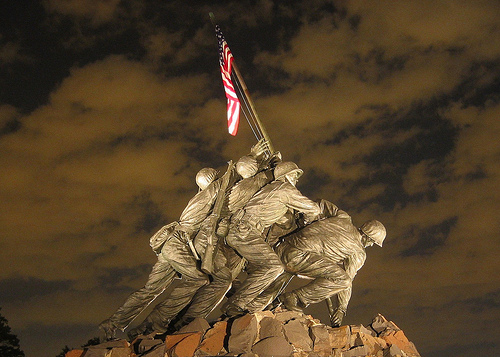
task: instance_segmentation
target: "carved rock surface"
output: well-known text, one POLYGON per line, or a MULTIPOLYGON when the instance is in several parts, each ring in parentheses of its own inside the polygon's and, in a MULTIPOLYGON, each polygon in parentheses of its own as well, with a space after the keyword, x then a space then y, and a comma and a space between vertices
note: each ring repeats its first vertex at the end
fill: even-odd
POLYGON ((198 356, 213 356, 219 354, 223 350, 224 346, 224 341, 226 337, 227 323, 226 321, 220 321, 215 323, 212 329, 208 330, 205 335, 202 342, 199 347, 195 354, 198 356))
POLYGON ((330 344, 332 348, 337 349, 343 350, 344 348, 350 344, 351 338, 351 330, 350 326, 345 325, 337 328, 335 328, 329 329, 329 332, 330 344))
POLYGON ((313 341, 313 351, 322 356, 330 356, 332 348, 330 344, 330 337, 328 329, 329 327, 325 325, 314 325, 309 328, 309 332, 311 337, 313 341))
POLYGON ((210 324, 202 319, 198 319, 175 334, 165 336, 161 335, 140 336, 130 344, 125 340, 115 340, 82 349, 75 349, 66 353, 66 357, 184 357, 199 356, 284 357, 362 357, 370 356, 377 357, 421 357, 415 346, 398 326, 381 315, 377 315, 369 325, 346 325, 335 328, 322 324, 311 316, 278 308, 272 313, 268 311, 245 315, 236 319, 210 324))
POLYGON ((170 349, 167 351, 169 356, 174 357, 192 357, 197 349, 200 343, 202 335, 200 332, 195 332, 190 334, 189 334, 184 338, 177 343, 170 349))
POLYGON ((236 354, 247 353, 251 352, 251 349, 257 337, 258 331, 257 320, 253 314, 248 314, 233 321, 230 334, 228 341, 228 351, 236 354))
MULTIPOLYGON (((146 339, 138 341, 137 347, 137 351, 140 353, 144 353, 154 349, 160 348, 158 347, 165 344, 162 340, 156 339, 146 339)), ((164 346, 163 346, 163 350, 164 348, 164 346)))
POLYGON ((252 352, 256 354, 260 357, 290 357, 293 351, 293 348, 284 337, 276 336, 272 336, 261 340, 255 344, 252 348, 252 352))
POLYGON ((308 326, 298 320, 291 320, 284 326, 285 336, 289 343, 293 345, 298 350, 307 352, 312 351, 313 343, 312 339, 309 335, 308 326))
POLYGON ((271 317, 266 317, 260 321, 260 326, 259 339, 262 340, 268 337, 284 337, 284 327, 283 323, 271 317))
POLYGON ((210 330, 210 325, 205 319, 201 318, 196 318, 191 322, 187 325, 181 328, 178 332, 180 333, 197 332, 201 332, 203 335, 209 328, 210 330))
POLYGON ((386 341, 389 346, 397 346, 408 357, 421 357, 417 350, 415 346, 412 342, 408 340, 403 331, 394 323, 385 319, 386 318, 379 314, 374 319, 370 327, 377 333, 379 337, 386 341))

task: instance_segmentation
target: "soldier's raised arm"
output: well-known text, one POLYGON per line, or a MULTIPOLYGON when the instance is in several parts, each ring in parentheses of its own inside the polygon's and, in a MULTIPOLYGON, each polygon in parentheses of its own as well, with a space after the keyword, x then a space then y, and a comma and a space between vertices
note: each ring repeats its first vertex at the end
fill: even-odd
POLYGON ((284 182, 279 191, 281 202, 289 208, 304 214, 306 221, 309 223, 319 218, 321 211, 319 204, 304 196, 295 186, 299 178, 302 176, 303 172, 294 162, 280 162, 274 170, 275 180, 284 182))

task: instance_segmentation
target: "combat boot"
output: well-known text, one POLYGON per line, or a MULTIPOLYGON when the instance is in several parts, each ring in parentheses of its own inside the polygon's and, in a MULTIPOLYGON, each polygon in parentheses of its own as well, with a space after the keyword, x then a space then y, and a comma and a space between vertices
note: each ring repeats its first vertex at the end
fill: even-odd
POLYGON ((301 302, 298 297, 294 292, 287 292, 289 293, 284 293, 278 297, 279 300, 287 310, 299 312, 303 312, 303 310, 305 307, 301 302))
POLYGON ((117 327, 110 319, 107 319, 100 323, 99 328, 101 330, 104 332, 104 337, 106 341, 111 340, 115 338, 115 335, 117 327))
POLYGON ((129 331, 127 335, 130 342, 131 341, 135 340, 138 336, 142 335, 144 336, 152 334, 154 331, 151 323, 146 323, 144 322, 130 330, 129 331))
POLYGON ((232 303, 227 302, 226 304, 221 307, 221 311, 225 316, 230 317, 236 317, 241 316, 245 314, 245 310, 244 310, 238 306, 232 303))

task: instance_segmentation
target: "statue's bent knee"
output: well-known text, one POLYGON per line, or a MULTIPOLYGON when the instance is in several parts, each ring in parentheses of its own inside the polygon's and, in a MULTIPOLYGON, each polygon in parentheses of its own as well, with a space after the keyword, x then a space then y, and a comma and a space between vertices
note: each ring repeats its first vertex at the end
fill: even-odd
POLYGON ((330 279, 328 280, 332 280, 335 284, 341 286, 339 287, 347 288, 351 286, 352 284, 352 279, 349 277, 341 277, 343 278, 336 277, 338 278, 330 279))

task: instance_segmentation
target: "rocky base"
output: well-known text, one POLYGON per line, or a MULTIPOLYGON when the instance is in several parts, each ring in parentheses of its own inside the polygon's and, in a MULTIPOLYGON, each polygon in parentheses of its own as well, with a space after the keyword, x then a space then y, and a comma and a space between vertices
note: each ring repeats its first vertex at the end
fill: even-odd
POLYGON ((327 326, 311 316, 278 308, 275 312, 266 311, 246 315, 233 320, 216 322, 211 326, 205 319, 197 319, 174 334, 162 337, 154 336, 140 336, 130 343, 125 340, 115 340, 82 349, 77 349, 67 352, 66 357, 176 357, 211 356, 274 357, 290 356, 295 357, 357 357, 365 356, 388 357, 421 357, 414 345, 396 325, 379 314, 367 327, 360 325, 347 325, 336 328, 327 326))

